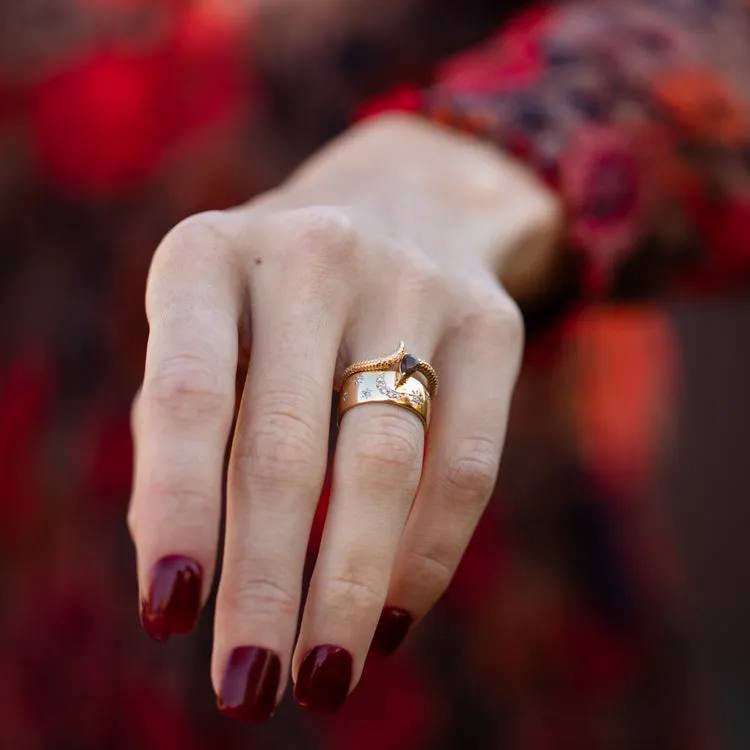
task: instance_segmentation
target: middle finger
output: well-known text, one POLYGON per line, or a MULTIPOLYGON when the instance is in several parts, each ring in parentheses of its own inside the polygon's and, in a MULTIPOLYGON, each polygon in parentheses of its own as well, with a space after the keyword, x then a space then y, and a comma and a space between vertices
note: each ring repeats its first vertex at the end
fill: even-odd
POLYGON ((335 293, 338 280, 332 258, 347 254, 351 233, 324 218, 314 221, 303 214, 282 215, 259 237, 259 251, 251 279, 252 348, 245 390, 240 406, 228 473, 226 532, 221 580, 217 598, 212 675, 223 713, 252 722, 268 719, 283 690, 296 627, 305 554, 312 520, 324 480, 327 458, 331 393, 336 357, 346 316, 346 294, 335 293))

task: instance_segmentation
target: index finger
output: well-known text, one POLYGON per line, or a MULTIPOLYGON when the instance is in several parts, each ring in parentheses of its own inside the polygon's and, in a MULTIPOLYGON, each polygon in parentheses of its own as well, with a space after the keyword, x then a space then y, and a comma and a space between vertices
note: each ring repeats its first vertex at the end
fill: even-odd
POLYGON ((134 420, 135 470, 129 522, 136 549, 142 623, 149 634, 158 639, 192 630, 209 590, 215 564, 220 520, 223 461, 234 410, 238 339, 238 324, 242 295, 241 282, 228 251, 227 238, 220 232, 224 219, 220 216, 195 217, 174 229, 158 249, 151 268, 146 303, 150 327, 144 379, 134 420))

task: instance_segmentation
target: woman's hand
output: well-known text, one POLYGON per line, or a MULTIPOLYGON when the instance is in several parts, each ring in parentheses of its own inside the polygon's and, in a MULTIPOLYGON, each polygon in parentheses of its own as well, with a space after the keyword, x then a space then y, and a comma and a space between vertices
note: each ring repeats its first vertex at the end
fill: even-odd
POLYGON ((531 176, 488 146, 409 117, 398 115, 357 128, 309 162, 282 188, 234 211, 193 216, 170 233, 154 256, 146 297, 150 331, 144 382, 134 410, 136 468, 129 523, 136 545, 144 627, 157 638, 191 630, 213 582, 222 511, 222 485, 226 481, 227 504, 223 560, 216 609, 212 678, 223 711, 256 722, 268 718, 284 689, 290 665, 298 702, 322 713, 336 712, 360 677, 379 619, 378 649, 389 649, 432 607, 448 585, 492 491, 498 467, 511 394, 521 360, 523 333, 519 309, 497 279, 504 277, 523 295, 541 287, 553 257, 561 218, 557 202, 531 176), (410 352, 435 364, 441 380, 425 455, 422 422, 411 412, 382 403, 354 409, 342 419, 332 470, 332 494, 322 542, 296 642, 303 566, 312 522, 326 472, 332 387, 348 363, 393 353, 402 339, 410 352), (247 378, 237 412, 225 481, 224 458, 233 424, 238 351, 251 348, 247 378))

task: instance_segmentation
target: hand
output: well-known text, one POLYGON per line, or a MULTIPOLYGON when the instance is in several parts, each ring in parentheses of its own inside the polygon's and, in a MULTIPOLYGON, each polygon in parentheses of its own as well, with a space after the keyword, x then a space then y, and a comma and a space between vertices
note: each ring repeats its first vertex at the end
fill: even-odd
POLYGON ((358 128, 312 160, 282 188, 234 211, 194 216, 169 233, 154 257, 145 300, 150 328, 144 382, 134 410, 136 468, 129 524, 136 545, 144 627, 157 638, 191 630, 212 586, 225 480, 227 496, 224 553, 215 616, 212 679, 222 711, 254 722, 267 719, 283 691, 290 666, 298 702, 318 712, 335 712, 358 681, 382 614, 376 647, 388 648, 431 608, 448 585, 494 487, 510 400, 522 353, 523 329, 517 306, 497 279, 505 274, 528 292, 554 254, 560 214, 556 201, 525 172, 486 145, 411 118, 393 116, 358 128), (332 386, 348 363, 392 353, 402 339, 410 352, 435 364, 441 379, 425 456, 423 425, 413 413, 382 403, 353 409, 342 418, 332 470, 332 494, 322 542, 295 647, 303 567, 310 529, 326 471, 332 386), (231 453, 225 479, 224 457, 235 414, 235 379, 240 348, 251 347, 248 372, 231 439, 231 453))

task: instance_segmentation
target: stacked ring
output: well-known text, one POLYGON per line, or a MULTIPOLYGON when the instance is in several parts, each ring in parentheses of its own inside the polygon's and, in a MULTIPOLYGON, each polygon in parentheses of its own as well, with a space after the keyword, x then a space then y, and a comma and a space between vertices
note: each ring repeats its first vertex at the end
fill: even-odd
POLYGON ((353 374, 343 381, 339 402, 338 416, 339 421, 347 411, 356 406, 367 403, 389 403, 412 411, 421 419, 426 430, 429 426, 431 407, 431 396, 425 385, 415 377, 408 377, 403 383, 400 374, 394 371, 384 371, 365 371, 353 374))
POLYGON ((438 390, 438 377, 433 367, 427 362, 419 359, 405 352, 405 344, 401 342, 399 349, 387 357, 356 362, 351 365, 344 371, 338 406, 338 417, 339 421, 347 411, 355 406, 367 403, 389 403, 413 411, 422 421, 426 431, 429 427, 431 403, 438 390), (416 376, 422 374, 426 383, 416 376))
POLYGON ((355 362, 347 367, 342 376, 343 381, 347 380, 350 376, 356 373, 371 371, 396 369, 400 374, 400 381, 404 382, 407 378, 418 372, 424 376, 427 382, 427 387, 431 398, 436 398, 439 382, 436 371, 427 361, 421 360, 405 352, 405 345, 402 340, 397 351, 385 357, 355 362))

